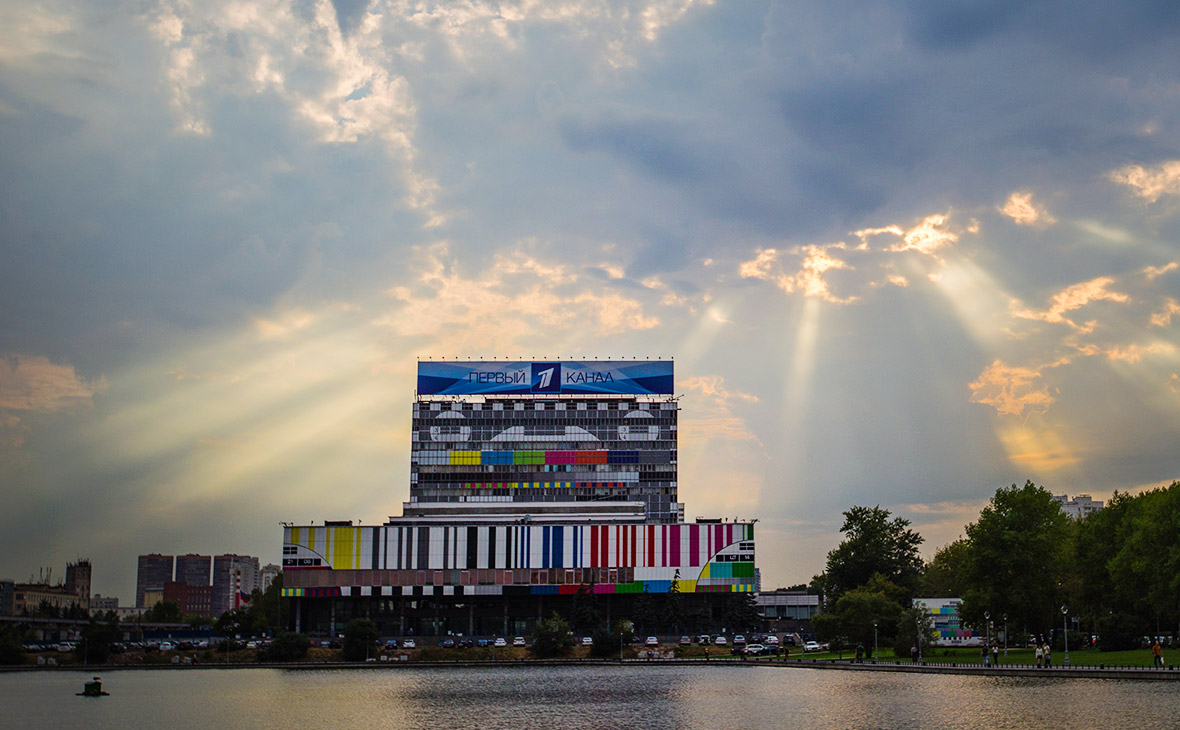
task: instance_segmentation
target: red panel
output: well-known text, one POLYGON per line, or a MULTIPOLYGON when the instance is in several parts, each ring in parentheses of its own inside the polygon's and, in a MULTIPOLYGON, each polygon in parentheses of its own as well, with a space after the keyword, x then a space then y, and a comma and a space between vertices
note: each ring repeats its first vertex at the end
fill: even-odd
POLYGON ((647 525, 647 567, 654 567, 655 561, 655 525, 647 525))
POLYGON ((595 568, 599 567, 598 542, 598 534, 600 527, 596 525, 591 525, 590 542, 590 567, 595 568))

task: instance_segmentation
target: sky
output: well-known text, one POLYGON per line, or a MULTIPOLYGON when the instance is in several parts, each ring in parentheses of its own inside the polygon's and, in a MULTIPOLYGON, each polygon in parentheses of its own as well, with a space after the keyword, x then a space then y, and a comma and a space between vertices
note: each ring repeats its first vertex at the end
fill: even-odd
POLYGON ((94 561, 94 591, 132 603, 138 553, 239 552, 278 562, 282 521, 385 520, 408 498, 410 416, 418 358, 674 358, 680 403, 679 490, 687 515, 754 519, 764 589, 809 581, 838 542, 844 509, 877 504, 914 523, 927 556, 959 536, 998 488, 1030 479, 1058 495, 1146 489, 1180 479, 1180 6, 1172 1, 831 2, 278 0, 0 2, 0 538, 0 578, 20 580, 83 556, 94 561))

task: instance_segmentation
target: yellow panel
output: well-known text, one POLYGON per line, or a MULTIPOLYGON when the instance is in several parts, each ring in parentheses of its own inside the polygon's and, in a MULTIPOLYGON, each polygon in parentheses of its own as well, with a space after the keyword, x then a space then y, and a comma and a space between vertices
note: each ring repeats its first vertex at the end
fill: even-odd
POLYGON ((680 593, 694 593, 696 590, 696 586, 697 582, 693 580, 680 580, 676 582, 680 593))
POLYGON ((350 527, 332 528, 332 544, 331 549, 333 569, 339 570, 344 569, 354 569, 355 559, 354 548, 354 537, 355 529, 350 527))
POLYGON ((300 545, 301 535, 301 528, 294 527, 290 529, 290 544, 295 545, 300 545))
POLYGON ((316 552, 316 540, 315 542, 316 529, 312 526, 308 531, 308 538, 307 547, 311 552, 316 552))
POLYGON ((711 563, 707 563, 704 567, 698 579, 699 580, 710 578, 710 569, 711 563))

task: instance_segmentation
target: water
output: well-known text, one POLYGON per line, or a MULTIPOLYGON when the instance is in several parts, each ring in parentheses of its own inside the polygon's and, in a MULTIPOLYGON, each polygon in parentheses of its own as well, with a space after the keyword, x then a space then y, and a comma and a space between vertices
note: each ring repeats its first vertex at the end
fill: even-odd
POLYGON ((765 667, 597 666, 452 669, 272 670, 113 671, 104 675, 104 686, 112 695, 101 699, 74 697, 90 674, 82 672, 0 673, 0 728, 92 728, 96 729, 161 728, 166 730, 259 728, 333 730, 376 728, 451 730, 642 727, 651 729, 828 728, 984 728, 991 730, 1180 728, 1180 682, 983 677, 832 671, 765 667))

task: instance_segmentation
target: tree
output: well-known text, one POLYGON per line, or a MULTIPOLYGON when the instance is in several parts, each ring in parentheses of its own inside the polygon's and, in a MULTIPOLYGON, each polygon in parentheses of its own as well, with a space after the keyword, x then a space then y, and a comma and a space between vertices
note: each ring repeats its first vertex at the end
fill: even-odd
POLYGON ((850 645, 860 644, 866 647, 872 647, 874 636, 873 621, 877 621, 877 635, 879 643, 890 643, 897 633, 898 623, 903 614, 903 609, 898 600, 898 594, 903 590, 876 575, 866 586, 846 591, 827 609, 813 617, 812 626, 819 637, 830 642, 843 636, 850 645))
POLYGON ((590 652, 592 656, 600 658, 608 658, 619 657, 623 647, 631 644, 635 636, 635 631, 633 622, 622 619, 615 623, 613 630, 604 626, 595 631, 592 636, 593 644, 590 652))
POLYGON ((735 632, 740 631, 750 631, 754 629, 760 624, 761 620, 754 595, 748 592, 724 594, 724 602, 722 610, 722 620, 726 627, 735 632))
POLYGON ((575 645, 569 625, 558 613, 554 612, 549 619, 539 620, 534 629, 534 639, 533 652, 539 657, 544 658, 564 655, 575 645))
POLYGON ((364 618, 359 618, 349 621, 343 628, 344 639, 343 652, 346 661, 364 661, 372 655, 379 633, 376 625, 372 620, 364 618))
POLYGON ((939 549, 925 566, 919 588, 919 592, 922 597, 938 598, 961 597, 969 586, 966 580, 966 567, 969 549, 966 539, 959 539, 939 549))
POLYGON ((965 622, 981 625, 985 611, 996 617, 1007 613, 1009 624, 1044 634, 1060 622, 1059 604, 1062 595, 1057 583, 1066 578, 1072 522, 1046 490, 1027 481, 1025 485, 998 489, 989 504, 983 509, 977 522, 966 527, 968 545, 966 567, 968 585, 960 613, 965 622))
POLYGON ((113 645, 119 638, 120 632, 117 619, 109 622, 101 622, 92 618, 88 624, 81 629, 81 640, 77 645, 75 652, 78 658, 87 663, 105 663, 109 657, 113 645))
POLYGON ((908 607, 902 611, 897 623, 897 632, 893 640, 894 653, 898 657, 909 657, 911 648, 917 647, 922 651, 924 656, 929 656, 928 648, 932 643, 934 637, 933 618, 924 606, 908 607))
POLYGON ((296 661, 305 657, 310 647, 310 639, 305 634, 290 632, 280 632, 258 655, 259 661, 270 662, 296 661))
POLYGON ((22 664, 26 662, 26 657, 21 646, 19 634, 16 625, 9 623, 0 624, 0 665, 9 665, 22 664))
POLYGON ((899 517, 890 519, 891 513, 879 506, 871 507, 855 506, 843 513, 845 518, 841 531, 846 537, 837 547, 828 553, 826 569, 820 581, 826 598, 838 598, 841 593, 864 585, 876 574, 906 590, 907 596, 912 597, 921 575, 923 565, 918 550, 924 539, 915 531, 908 528, 911 522, 899 517))
POLYGON ((178 605, 175 601, 162 600, 151 607, 144 615, 144 621, 150 623, 180 623, 184 618, 178 605))

